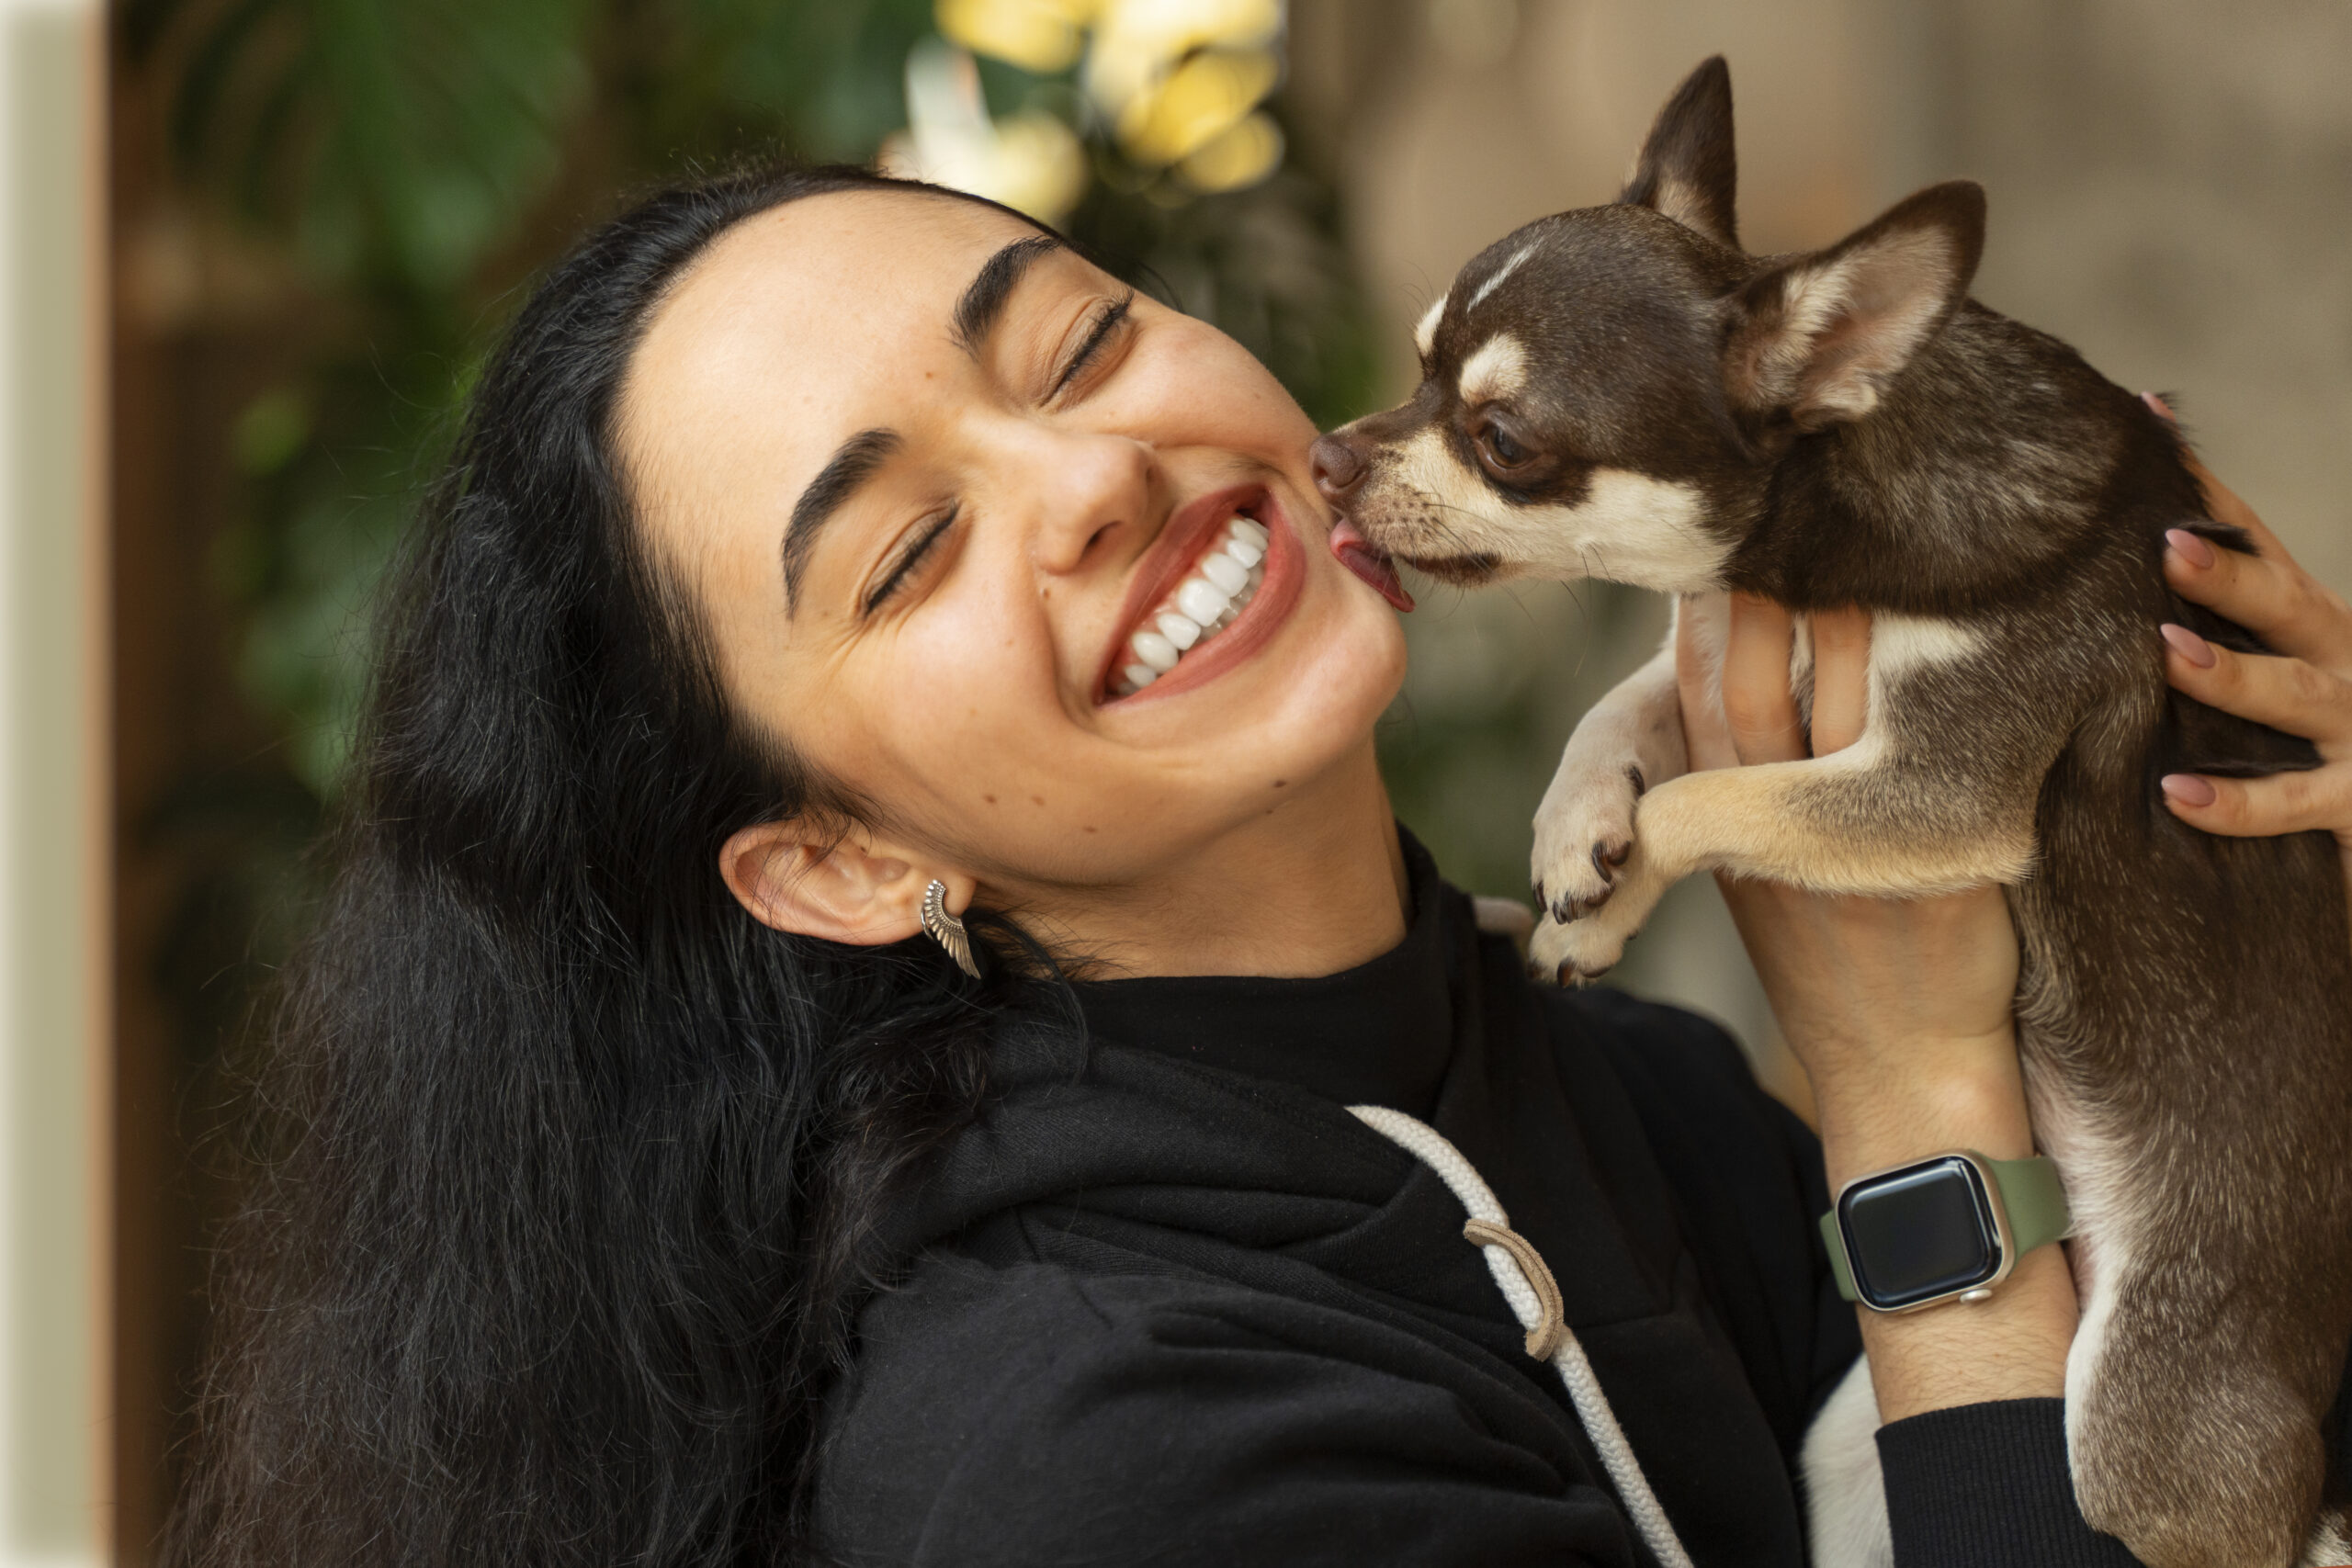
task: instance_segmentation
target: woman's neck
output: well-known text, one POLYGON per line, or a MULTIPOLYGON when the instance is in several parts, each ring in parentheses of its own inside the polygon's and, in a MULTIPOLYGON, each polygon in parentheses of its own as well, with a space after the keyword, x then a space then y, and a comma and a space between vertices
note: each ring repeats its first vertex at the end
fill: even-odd
POLYGON ((1049 946, 1102 965, 1102 977, 1227 975, 1306 977, 1335 974, 1395 948, 1406 934, 1408 884, 1391 806, 1368 738, 1363 749, 1317 779, 1297 781, 1276 807, 1212 840, 1148 884, 1112 888, 1060 889, 1029 906, 1022 917, 1049 946))

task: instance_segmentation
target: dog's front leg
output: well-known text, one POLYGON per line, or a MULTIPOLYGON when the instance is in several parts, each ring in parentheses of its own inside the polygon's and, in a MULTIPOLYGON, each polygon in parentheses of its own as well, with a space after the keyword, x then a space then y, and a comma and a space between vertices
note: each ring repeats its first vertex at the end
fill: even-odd
POLYGON ((1613 965, 1668 886, 1694 871, 1712 870, 1792 884, 1819 892, 1914 897, 2023 879, 2032 859, 2032 779, 1970 778, 1917 752, 1894 750, 1882 736, 1862 742, 1821 759, 1689 773, 1649 792, 1636 810, 1634 846, 1607 902, 1590 914, 1565 922, 1544 918, 1530 944, 1532 964, 1565 982, 1594 978, 1613 965))
POLYGON ((1609 692, 1578 723, 1535 817, 1531 869, 1535 901, 1554 920, 1565 922, 1592 911, 1607 900, 1632 850, 1636 803, 1646 790, 1680 775, 1688 767, 1676 678, 1674 637, 1670 631, 1665 646, 1646 665, 1609 692))
POLYGON ((1605 903, 1631 851, 1635 804, 1646 790, 1679 776, 1689 768, 1677 671, 1677 649, 1686 640, 1699 662, 1698 675, 1710 699, 1719 684, 1728 623, 1728 596, 1719 592, 1679 597, 1664 644, 1657 655, 1598 702, 1577 726, 1535 818, 1531 876, 1539 909, 1558 922, 1572 919, 1605 903))

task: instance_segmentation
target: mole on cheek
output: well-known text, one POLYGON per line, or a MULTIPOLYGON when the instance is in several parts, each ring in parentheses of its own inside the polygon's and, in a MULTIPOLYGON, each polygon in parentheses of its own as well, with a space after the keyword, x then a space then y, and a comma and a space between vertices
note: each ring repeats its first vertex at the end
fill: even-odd
POLYGON ((1032 798, 1033 804, 1040 807, 1044 807, 1046 803, 1042 795, 1033 795, 1032 798))
POLYGON ((998 804, 998 798, 992 795, 984 795, 983 798, 985 803, 992 806, 998 804))
POLYGON ((1287 781, 1283 779, 1278 779, 1273 781, 1272 787, 1277 788, 1286 787, 1287 781))

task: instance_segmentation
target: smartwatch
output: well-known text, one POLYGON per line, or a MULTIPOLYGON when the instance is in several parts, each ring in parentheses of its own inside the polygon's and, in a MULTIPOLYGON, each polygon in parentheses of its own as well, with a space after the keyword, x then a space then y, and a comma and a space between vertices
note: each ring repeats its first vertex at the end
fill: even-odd
POLYGON ((1819 1224, 1841 1297, 1881 1313, 1908 1312, 1951 1300, 1984 1301, 2025 1253, 2071 1234, 2071 1214, 2056 1167, 2047 1156, 1993 1161, 1973 1151, 1951 1151, 1849 1180, 1819 1224))

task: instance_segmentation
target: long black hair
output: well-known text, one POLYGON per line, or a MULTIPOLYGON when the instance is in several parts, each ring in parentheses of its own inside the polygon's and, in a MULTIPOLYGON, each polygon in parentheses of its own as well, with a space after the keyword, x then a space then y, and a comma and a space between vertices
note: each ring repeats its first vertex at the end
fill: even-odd
POLYGON ((261 1568, 300 1563, 736 1564, 804 1561, 816 1401, 846 1358, 851 1313, 886 1263, 875 1242, 885 1205, 981 1102, 989 1020, 1036 990, 1015 964, 967 982, 927 942, 859 951, 775 932, 750 918, 718 877, 718 847, 740 827, 786 817, 855 820, 859 807, 730 713, 695 605, 651 562, 613 453, 616 398, 650 314, 684 266, 738 220, 810 194, 906 186, 853 168, 748 173, 658 195, 595 233, 538 286, 486 371, 382 613, 378 667, 336 849, 341 869, 320 929, 286 986, 264 1100, 277 1138, 226 1249, 194 1459, 165 1554, 183 1568, 261 1568))

